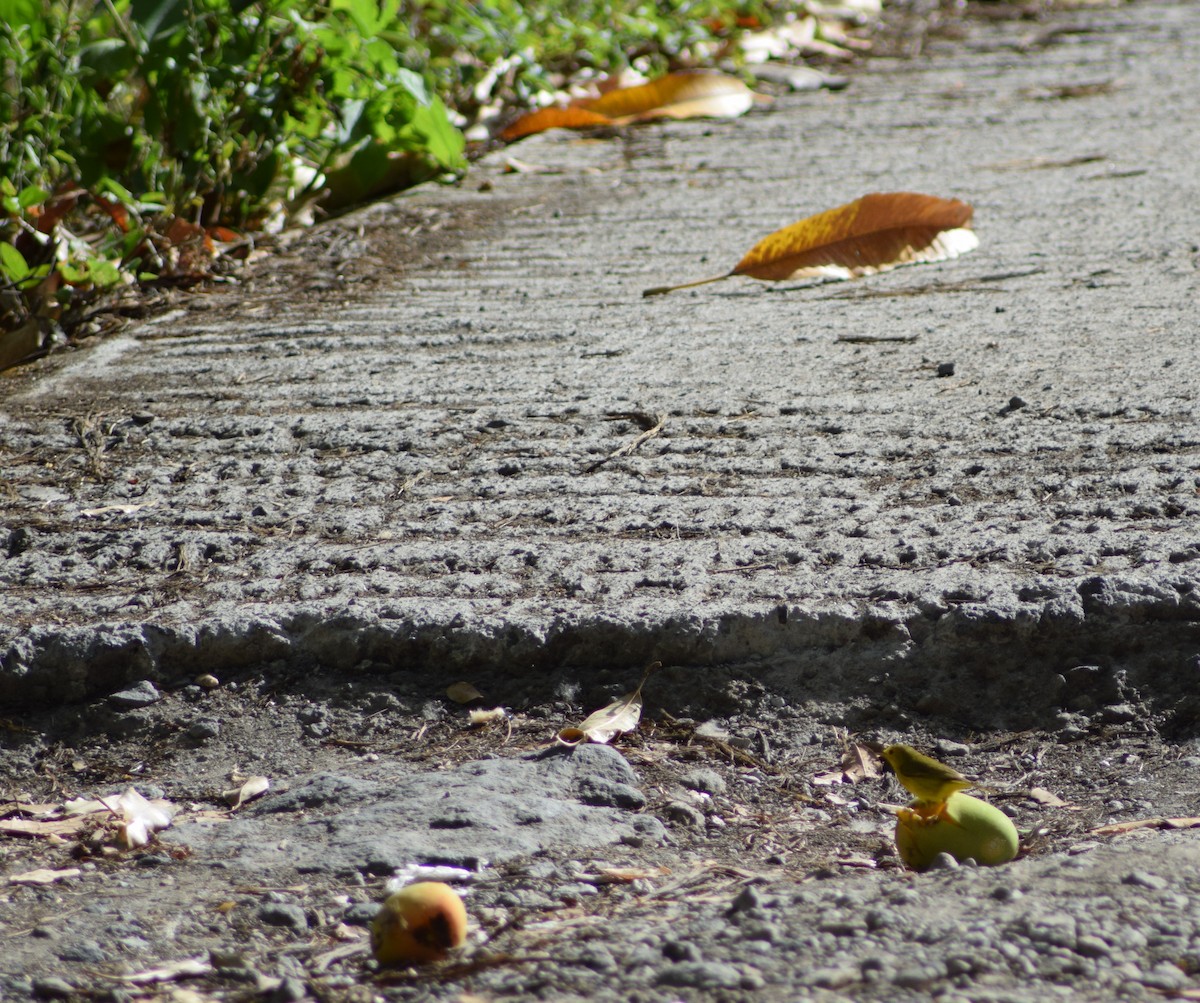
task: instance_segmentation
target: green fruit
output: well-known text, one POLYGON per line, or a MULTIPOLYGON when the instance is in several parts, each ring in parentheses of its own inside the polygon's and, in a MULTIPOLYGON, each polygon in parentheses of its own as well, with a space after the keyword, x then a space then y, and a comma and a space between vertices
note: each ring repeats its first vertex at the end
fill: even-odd
POLYGON ((916 802, 898 812, 895 840, 900 857, 910 867, 918 871, 926 869, 938 853, 945 852, 961 862, 969 858, 984 866, 992 866, 1008 862, 1016 856, 1019 842, 1017 832, 1011 820, 996 807, 982 800, 957 791, 945 801, 943 817, 926 818, 913 809, 929 810, 927 804, 916 802))

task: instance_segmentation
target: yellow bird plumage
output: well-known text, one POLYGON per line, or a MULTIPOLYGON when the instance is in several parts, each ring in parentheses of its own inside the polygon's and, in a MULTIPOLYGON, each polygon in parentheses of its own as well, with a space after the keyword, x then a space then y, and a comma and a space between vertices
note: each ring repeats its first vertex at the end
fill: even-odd
POLYGON ((883 749, 881 755, 891 767, 900 783, 919 801, 940 808, 953 793, 973 787, 980 786, 952 768, 903 744, 893 744, 883 749))

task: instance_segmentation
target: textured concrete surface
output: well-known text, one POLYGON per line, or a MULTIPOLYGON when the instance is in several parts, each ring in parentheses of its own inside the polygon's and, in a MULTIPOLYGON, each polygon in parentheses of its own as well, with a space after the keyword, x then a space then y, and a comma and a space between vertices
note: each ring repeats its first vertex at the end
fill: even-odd
POLYGON ((1194 63, 1200 8, 1190 3, 1150 3, 990 27, 911 62, 879 62, 845 91, 797 93, 734 123, 669 123, 599 140, 555 132, 493 155, 458 188, 427 188, 340 221, 264 270, 246 288, 215 295, 7 380, 0 389, 0 702, 11 706, 92 695, 137 677, 160 680, 279 660, 335 669, 377 665, 460 674, 639 664, 747 665, 792 694, 888 702, 982 726, 1027 725, 1056 707, 1070 666, 1094 663, 1169 702, 1200 675, 1200 515, 1197 403, 1199 136, 1194 63), (982 247, 966 258, 848 284, 770 287, 744 279, 645 301, 641 289, 727 269, 767 231, 871 191, 918 190, 972 201, 982 247), (608 457, 652 426, 660 429, 627 455, 608 457), (509 173, 508 155, 545 171, 509 173))

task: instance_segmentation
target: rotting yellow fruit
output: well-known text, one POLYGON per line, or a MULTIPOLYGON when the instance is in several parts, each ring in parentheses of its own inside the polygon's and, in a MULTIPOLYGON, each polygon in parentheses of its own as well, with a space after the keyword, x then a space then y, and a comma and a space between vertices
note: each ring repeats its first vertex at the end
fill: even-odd
POLYGON ((375 958, 382 965, 419 964, 443 959, 449 951, 462 945, 465 940, 467 927, 467 914, 461 898, 450 886, 441 882, 418 882, 400 889, 387 898, 371 923, 371 943, 375 958))
POLYGON ((905 864, 917 871, 925 870, 939 852, 946 852, 961 862, 969 858, 984 866, 992 866, 1008 862, 1016 856, 1019 843, 1017 831, 1010 819, 992 804, 961 792, 954 792, 946 799, 943 811, 935 817, 920 813, 920 809, 929 807, 919 801, 897 811, 896 843, 899 854, 905 864))

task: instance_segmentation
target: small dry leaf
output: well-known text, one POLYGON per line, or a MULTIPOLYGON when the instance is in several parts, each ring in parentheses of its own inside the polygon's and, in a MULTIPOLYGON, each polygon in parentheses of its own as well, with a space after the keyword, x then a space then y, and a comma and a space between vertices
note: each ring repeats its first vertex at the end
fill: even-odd
POLYGON ((478 700, 482 700, 483 696, 476 687, 468 682, 460 681, 448 687, 446 691, 446 697, 457 704, 466 704, 478 700))
POLYGON ((246 779, 240 787, 222 792, 221 797, 227 803, 231 805, 231 810, 236 810, 246 803, 260 796, 268 791, 270 787, 270 779, 264 776, 254 776, 246 779))
POLYGON ((469 712, 469 723, 470 727, 482 727, 506 719, 507 715, 505 710, 501 707, 497 707, 489 710, 476 709, 469 712))
POLYGON ((625 884, 640 880, 647 880, 671 875, 669 867, 661 865, 657 867, 601 867, 595 873, 579 875, 579 880, 588 883, 597 885, 618 884, 625 884))
POLYGON ((1060 798, 1049 790, 1041 788, 1033 788, 1028 791, 1027 796, 1038 804, 1051 807, 1069 807, 1068 803, 1060 798))
POLYGON ((35 820, 19 819, 8 819, 0 820, 0 833, 23 836, 38 837, 57 837, 73 835, 92 825, 91 821, 84 817, 73 817, 64 819, 35 820))
POLYGON ((639 86, 616 89, 598 98, 577 103, 591 112, 605 115, 614 120, 647 120, 657 118, 687 119, 694 118, 735 118, 752 108, 756 95, 739 79, 719 73, 696 71, 671 73, 639 86))
POLYGON ((616 735, 634 730, 639 725, 642 708, 641 690, 639 689, 595 712, 577 727, 563 728, 558 735, 559 742, 568 745, 577 745, 584 741, 600 744, 607 744, 616 735))
POLYGON ((1102 826, 1089 830, 1089 834, 1104 835, 1119 835, 1145 828, 1179 829, 1200 827, 1200 817, 1180 817, 1174 818, 1156 817, 1118 823, 1102 826))
POLYGON ((117 513, 126 515, 133 514, 141 510, 158 504, 159 500, 155 499, 147 502, 139 503, 117 504, 81 510, 80 515, 86 518, 92 518, 111 513, 117 513))
POLYGON ((915 193, 871 193, 855 201, 802 220, 762 238, 729 273, 690 282, 644 290, 646 297, 714 282, 738 275, 769 281, 810 278, 850 279, 885 271, 904 265, 944 260, 964 254, 978 246, 978 239, 970 227, 973 208, 965 202, 915 193))
POLYGON ((192 958, 169 963, 158 968, 127 975, 113 976, 116 978, 134 985, 145 985, 172 981, 183 978, 203 976, 211 974, 214 970, 212 964, 205 958, 192 958))
POLYGON ((586 741, 598 744, 607 744, 614 736, 636 729, 640 721, 643 706, 642 689, 650 674, 662 664, 656 661, 647 668, 635 690, 595 712, 576 727, 567 727, 560 730, 556 738, 561 745, 574 746, 586 741))
POLYGON ((8 876, 8 882, 12 884, 35 885, 46 885, 77 876, 83 872, 78 868, 69 868, 61 870, 54 870, 43 868, 8 876))
POLYGON ((880 761, 877 755, 868 747, 855 743, 842 756, 842 770, 847 782, 856 783, 862 780, 878 778, 881 774, 880 761))

